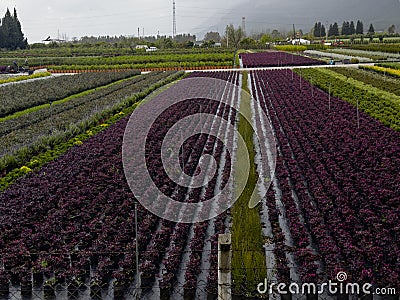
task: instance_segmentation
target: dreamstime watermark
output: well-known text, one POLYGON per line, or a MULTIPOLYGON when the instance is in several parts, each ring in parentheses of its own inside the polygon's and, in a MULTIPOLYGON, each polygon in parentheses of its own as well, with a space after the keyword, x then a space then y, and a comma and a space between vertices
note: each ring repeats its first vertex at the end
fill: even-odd
MULTIPOLYGON (((230 208, 239 197, 246 185, 250 168, 249 152, 237 153, 238 149, 247 149, 245 141, 238 131, 237 124, 239 112, 254 128, 256 147, 261 157, 260 161, 265 174, 273 174, 275 168, 276 148, 272 130, 267 117, 261 110, 257 113, 258 129, 253 125, 251 110, 243 113, 240 109, 240 102, 245 96, 250 102, 252 97, 237 85, 218 79, 206 77, 185 78, 147 102, 138 106, 130 117, 124 136, 122 154, 125 177, 135 197, 144 207, 157 216, 174 222, 195 223, 211 219, 230 208), (196 142, 201 136, 217 140, 215 144, 208 147, 196 142), (213 179, 216 186, 213 195, 205 194, 205 189, 213 179), (183 190, 187 192, 183 199, 176 195, 183 190), (218 142, 223 144, 223 152, 217 149, 218 142), (239 169, 234 167, 239 158, 240 162, 239 169), (193 197, 195 189, 202 190, 193 197)), ((254 207, 263 196, 255 189, 249 203, 249 207, 254 207)), ((258 184, 264 185, 266 192, 270 183, 260 176, 258 184)))
POLYGON ((334 295, 338 294, 355 295, 363 294, 368 295, 396 295, 396 288, 385 288, 375 287, 369 283, 360 284, 358 283, 346 283, 348 276, 346 272, 339 272, 336 277, 337 282, 329 281, 321 284, 311 283, 305 283, 301 284, 295 283, 288 284, 284 283, 269 283, 266 278, 264 283, 259 283, 257 287, 258 294, 274 294, 276 293, 282 295, 290 294, 294 295, 307 294, 329 294, 334 295))

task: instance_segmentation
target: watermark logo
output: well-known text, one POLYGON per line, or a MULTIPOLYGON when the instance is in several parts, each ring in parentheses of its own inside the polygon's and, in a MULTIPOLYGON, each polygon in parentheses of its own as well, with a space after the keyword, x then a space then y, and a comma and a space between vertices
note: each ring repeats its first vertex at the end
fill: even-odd
POLYGON ((348 278, 347 274, 346 272, 342 272, 342 271, 338 273, 336 277, 339 282, 343 282, 347 280, 348 278))
POLYGON ((320 294, 318 295, 327 294, 334 295, 338 294, 355 295, 363 294, 366 295, 396 295, 396 288, 383 288, 375 287, 369 283, 360 284, 358 283, 346 283, 348 276, 346 272, 341 271, 336 276, 337 282, 329 281, 321 284, 311 283, 305 283, 301 284, 295 283, 288 284, 284 283, 269 283, 267 279, 262 283, 259 283, 257 287, 258 294, 278 294, 283 295, 290 294, 294 295, 309 294, 320 294))
MULTIPOLYGON (((192 223, 204 221, 215 217, 230 208, 239 197, 246 185, 250 167, 248 152, 237 153, 237 149, 247 149, 244 139, 237 130, 238 114, 242 114, 253 127, 255 144, 258 151, 264 172, 267 176, 259 176, 259 184, 263 184, 266 192, 271 182, 264 180, 272 174, 275 168, 276 149, 274 137, 266 115, 260 109, 257 114, 258 129, 254 124, 251 111, 240 112, 240 103, 245 98, 252 102, 251 96, 237 85, 218 79, 205 77, 185 78, 149 101, 138 106, 130 117, 124 136, 122 154, 125 177, 136 199, 148 210, 159 217, 176 222, 192 223), (212 182, 216 187, 212 194, 205 192, 212 182), (240 168, 233 168, 238 157, 241 161, 240 168), (215 142, 201 143, 201 139, 215 142)), ((263 196, 255 189, 248 205, 253 208, 263 196)))

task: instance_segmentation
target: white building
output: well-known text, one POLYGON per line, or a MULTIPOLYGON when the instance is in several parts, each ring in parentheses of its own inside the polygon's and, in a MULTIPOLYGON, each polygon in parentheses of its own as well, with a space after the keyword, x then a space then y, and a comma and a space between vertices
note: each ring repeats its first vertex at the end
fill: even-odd
POLYGON ((308 40, 303 39, 299 38, 301 39, 295 39, 290 42, 294 45, 298 44, 297 45, 299 44, 302 45, 309 45, 311 42, 308 40))
POLYGON ((136 45, 136 49, 148 49, 148 46, 146 45, 136 45))
POLYGON ((146 52, 153 52, 158 50, 158 48, 156 47, 151 47, 147 49, 146 48, 146 52))

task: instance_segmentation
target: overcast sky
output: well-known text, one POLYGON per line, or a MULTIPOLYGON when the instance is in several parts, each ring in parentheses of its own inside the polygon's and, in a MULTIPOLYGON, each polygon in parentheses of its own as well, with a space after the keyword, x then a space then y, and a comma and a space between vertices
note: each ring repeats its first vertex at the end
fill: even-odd
MULTIPOLYGON (((337 22, 341 25, 341 21, 362 19, 367 27, 369 23, 374 23, 375 29, 384 30, 391 24, 395 24, 397 29, 400 30, 400 0, 297 0, 176 0, 177 33, 190 33, 202 38, 204 33, 208 31, 218 31, 222 34, 227 24, 241 25, 241 17, 246 16, 246 28, 248 32, 271 29, 286 30, 292 28, 292 24, 296 24, 296 28, 300 28, 307 33, 316 21, 337 22)), ((25 34, 29 43, 39 42, 49 36, 54 38, 67 36, 69 40, 74 37, 108 35, 122 35, 137 36, 139 26, 140 34, 151 35, 172 35, 172 0, 115 0, 111 1, 99 0, 0 0, 0 15, 4 16, 7 6, 11 11, 15 6, 25 34)))
MULTIPOLYGON (((172 0, 149 0, 145 1, 131 0, 115 0, 111 1, 99 0, 0 0, 0 13, 3 17, 7 7, 11 10, 16 7, 18 15, 23 27, 23 31, 29 43, 38 42, 50 35, 53 38, 57 38, 59 32, 61 37, 65 33, 68 38, 95 35, 137 35, 138 27, 140 27, 140 35, 144 31, 145 35, 156 35, 159 31, 160 35, 172 35, 172 0)), ((215 24, 222 19, 232 17, 231 10, 236 4, 246 2, 242 0, 223 1, 219 0, 176 0, 177 33, 194 33, 210 29, 205 27, 223 32, 223 28, 212 28, 212 17, 216 20, 215 24)), ((239 16, 237 24, 241 23, 239 16)))

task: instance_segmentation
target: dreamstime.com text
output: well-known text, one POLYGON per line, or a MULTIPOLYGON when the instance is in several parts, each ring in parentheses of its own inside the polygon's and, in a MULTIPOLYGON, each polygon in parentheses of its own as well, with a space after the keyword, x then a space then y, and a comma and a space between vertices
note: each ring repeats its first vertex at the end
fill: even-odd
POLYGON ((353 283, 344 283, 347 279, 347 275, 344 271, 337 274, 337 280, 340 282, 334 282, 331 280, 325 283, 320 284, 312 283, 305 283, 301 284, 295 283, 288 284, 284 283, 268 283, 266 278, 264 283, 259 283, 256 290, 261 294, 265 294, 269 293, 271 295, 276 293, 281 295, 290 294, 294 295, 305 294, 324 294, 328 293, 333 295, 338 294, 357 295, 361 294, 370 295, 370 294, 383 296, 388 295, 396 295, 396 289, 387 287, 383 288, 375 287, 371 284, 367 283, 363 284, 353 283))

